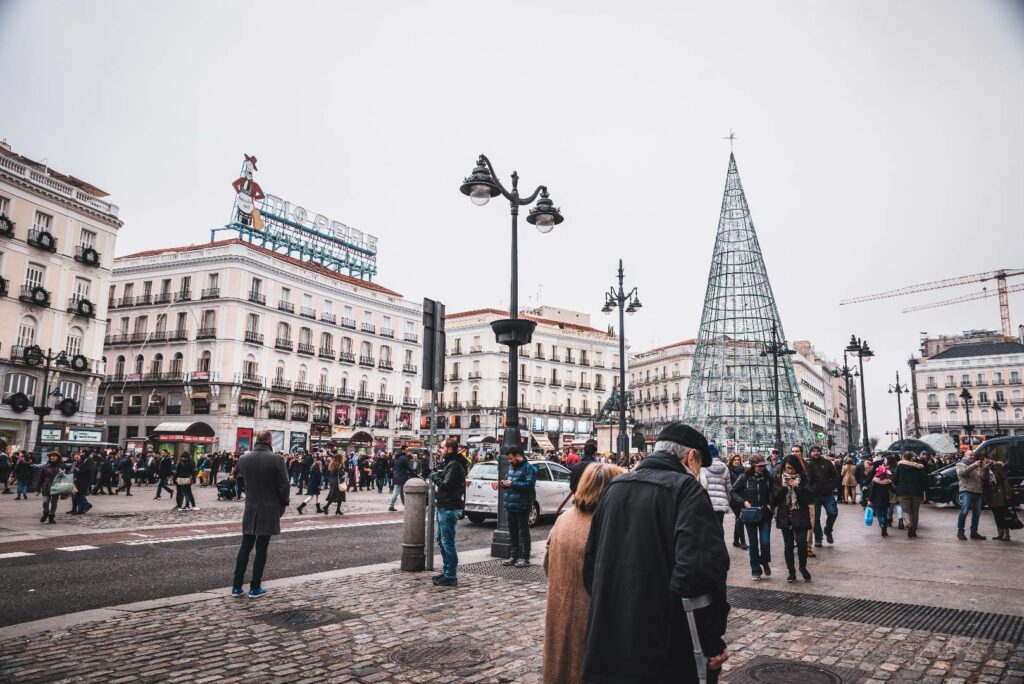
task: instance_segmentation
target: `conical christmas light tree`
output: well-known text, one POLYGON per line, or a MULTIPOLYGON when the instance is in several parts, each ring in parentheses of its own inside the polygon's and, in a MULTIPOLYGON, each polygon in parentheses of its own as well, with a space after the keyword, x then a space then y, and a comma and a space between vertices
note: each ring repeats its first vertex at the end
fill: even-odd
POLYGON ((792 364, 785 350, 785 335, 737 168, 734 155, 730 154, 729 166, 697 343, 685 405, 684 421, 700 430, 721 449, 741 453, 766 452, 775 446, 777 419, 781 427, 781 439, 784 445, 809 444, 812 438, 792 364), (778 393, 775 388, 775 368, 777 362, 778 393))

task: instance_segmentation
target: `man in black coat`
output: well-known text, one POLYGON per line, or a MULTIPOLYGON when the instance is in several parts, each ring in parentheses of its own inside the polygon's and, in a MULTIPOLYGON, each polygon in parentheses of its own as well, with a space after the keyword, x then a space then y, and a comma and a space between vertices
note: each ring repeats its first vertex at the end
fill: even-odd
POLYGON ((632 472, 619 476, 607 486, 594 513, 584 557, 584 583, 592 598, 585 641, 583 680, 595 684, 636 682, 671 683, 698 681, 692 641, 681 599, 711 595, 711 605, 695 612, 700 642, 708 663, 708 682, 714 682, 728 655, 724 638, 729 608, 725 595, 729 559, 721 524, 698 478, 701 467, 712 464, 707 441, 697 430, 678 422, 671 422, 660 432, 653 454, 644 458, 632 472))
POLYGON ((132 480, 135 468, 135 464, 133 459, 130 454, 125 453, 123 457, 117 464, 117 468, 121 476, 122 482, 114 492, 118 493, 124 489, 126 492, 126 496, 132 496, 131 491, 132 480))
MULTIPOLYGON (((823 535, 829 544, 833 544, 833 528, 838 515, 838 509, 835 494, 835 490, 841 481, 839 473, 830 459, 825 458, 820 447, 815 445, 810 448, 810 458, 805 464, 807 472, 807 478, 814 508, 813 525, 814 546, 821 548, 823 535), (821 524, 821 511, 824 506, 826 514, 824 529, 821 524)), ((802 451, 801 445, 794 445, 794 451, 798 448, 802 451)))
POLYGON ((396 511, 395 504, 399 496, 405 506, 404 491, 404 486, 409 478, 413 476, 413 469, 411 461, 403 445, 395 459, 393 469, 393 474, 394 490, 389 505, 389 511, 396 511))
POLYGON ((458 558, 455 538, 457 522, 462 518, 465 506, 466 476, 466 462, 458 453, 458 442, 453 439, 447 439, 444 444, 443 459, 436 470, 430 477, 436 488, 435 502, 437 539, 443 561, 443 572, 432 578, 435 586, 449 586, 454 587, 458 585, 457 576, 458 558))
POLYGON ((156 495, 153 499, 160 499, 162 491, 166 489, 169 496, 174 496, 174 491, 167 485, 173 473, 174 465, 169 453, 162 451, 158 466, 158 475, 159 479, 157 485, 156 495))
POLYGON ((570 490, 573 494, 576 492, 579 482, 584 472, 588 466, 596 462, 597 444, 595 440, 588 440, 584 446, 584 452, 582 458, 575 464, 571 468, 570 481, 570 490))
POLYGON ((271 433, 267 430, 259 430, 256 435, 254 448, 239 459, 237 468, 245 483, 245 505, 242 524, 243 537, 236 561, 231 596, 243 596, 242 586, 251 550, 256 550, 248 595, 255 598, 266 593, 261 584, 270 537, 280 533, 280 519, 289 503, 290 487, 285 460, 273 452, 271 433))
POLYGON ((72 505, 71 514, 85 514, 94 506, 88 501, 87 496, 90 492, 95 478, 96 468, 91 454, 76 454, 73 469, 73 480, 76 491, 72 496, 72 505))

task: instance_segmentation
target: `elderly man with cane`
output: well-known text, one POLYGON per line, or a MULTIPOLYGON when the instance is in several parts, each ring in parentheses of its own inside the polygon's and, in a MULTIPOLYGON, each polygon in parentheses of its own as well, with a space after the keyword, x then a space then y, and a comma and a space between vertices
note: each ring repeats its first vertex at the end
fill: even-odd
POLYGON ((685 682, 716 682, 722 665, 728 658, 724 636, 729 608, 725 595, 729 560, 721 524, 699 479, 701 468, 710 465, 712 457, 705 436, 688 425, 672 421, 659 434, 653 454, 645 458, 632 472, 618 477, 608 485, 595 510, 585 552, 583 580, 592 598, 585 642, 583 679, 591 684, 685 682))

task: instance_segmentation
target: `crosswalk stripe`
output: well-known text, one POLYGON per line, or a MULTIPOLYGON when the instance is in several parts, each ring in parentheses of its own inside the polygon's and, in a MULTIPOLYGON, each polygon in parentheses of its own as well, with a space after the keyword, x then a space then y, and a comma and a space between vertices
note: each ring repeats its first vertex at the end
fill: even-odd
POLYGON ((25 552, 9 552, 7 553, 0 553, 0 559, 15 558, 22 557, 26 557, 35 555, 36 554, 25 552))
POLYGON ((100 547, 89 545, 76 545, 78 546, 58 547, 57 546, 56 550, 69 552, 74 552, 98 549, 100 547))
MULTIPOLYGON (((117 544, 130 545, 143 545, 214 539, 241 536, 240 531, 222 533, 195 535, 188 535, 160 538, 118 541, 117 544)), ((283 528, 281 533, 316 530, 327 530, 378 525, 401 524, 404 520, 388 520, 386 521, 364 521, 349 523, 327 524, 311 524, 300 527, 283 528)))

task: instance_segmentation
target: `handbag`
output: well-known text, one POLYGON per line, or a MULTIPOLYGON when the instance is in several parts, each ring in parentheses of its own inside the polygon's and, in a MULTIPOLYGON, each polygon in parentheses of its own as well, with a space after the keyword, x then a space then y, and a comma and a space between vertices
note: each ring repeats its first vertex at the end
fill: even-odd
POLYGON ((1018 517, 1014 509, 1006 508, 1002 520, 1002 527, 1012 530, 1019 530, 1024 528, 1024 523, 1018 517))
POLYGON ((191 478, 187 477, 178 477, 174 479, 177 486, 187 486, 191 484, 191 478))
POLYGON ((61 472, 56 475, 51 482, 50 487, 50 496, 64 496, 72 493, 74 485, 72 477, 68 473, 61 472))
POLYGON ((337 486, 339 492, 347 492, 348 490, 348 486, 347 482, 343 479, 341 480, 340 480, 337 486))
POLYGON ((870 527, 874 520, 874 514, 873 507, 869 506, 865 508, 864 523, 865 525, 870 527))
POLYGON ((740 512, 739 519, 741 523, 748 524, 758 524, 762 521, 763 511, 761 507, 751 507, 747 508, 743 508, 740 512))

